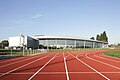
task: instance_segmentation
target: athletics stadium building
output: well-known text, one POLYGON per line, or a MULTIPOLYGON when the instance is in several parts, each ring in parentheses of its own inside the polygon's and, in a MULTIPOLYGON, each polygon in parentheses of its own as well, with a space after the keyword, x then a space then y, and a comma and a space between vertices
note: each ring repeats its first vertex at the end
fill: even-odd
POLYGON ((108 44, 109 43, 100 41, 88 39, 77 37, 63 36, 49 36, 39 35, 35 35, 34 38, 39 40, 39 48, 103 48, 107 47, 108 44))
POLYGON ((73 48, 106 48, 108 44, 109 43, 105 42, 94 40, 77 37, 65 36, 48 36, 40 35, 36 35, 33 37, 21 35, 19 36, 9 37, 9 47, 13 47, 17 48, 17 47, 21 48, 30 49, 58 49, 73 48))

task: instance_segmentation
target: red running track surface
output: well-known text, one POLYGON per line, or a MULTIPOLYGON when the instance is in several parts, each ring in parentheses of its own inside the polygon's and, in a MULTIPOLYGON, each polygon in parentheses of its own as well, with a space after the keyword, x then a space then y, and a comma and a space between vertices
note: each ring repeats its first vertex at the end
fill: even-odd
POLYGON ((120 80, 120 59, 118 58, 114 58, 103 55, 102 52, 105 52, 105 50, 90 50, 90 51, 72 52, 50 52, 42 54, 35 55, 22 57, 15 58, 3 60, 0 61, 0 80, 120 80))

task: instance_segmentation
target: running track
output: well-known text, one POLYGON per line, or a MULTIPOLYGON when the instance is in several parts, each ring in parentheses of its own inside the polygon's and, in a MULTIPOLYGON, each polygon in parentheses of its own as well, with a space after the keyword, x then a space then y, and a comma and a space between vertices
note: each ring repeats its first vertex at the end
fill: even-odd
POLYGON ((120 59, 118 58, 114 58, 103 55, 102 52, 105 52, 105 50, 90 50, 90 51, 72 52, 52 52, 41 54, 34 55, 21 57, 9 59, 4 60, 0 60, 0 80, 120 80, 120 59))

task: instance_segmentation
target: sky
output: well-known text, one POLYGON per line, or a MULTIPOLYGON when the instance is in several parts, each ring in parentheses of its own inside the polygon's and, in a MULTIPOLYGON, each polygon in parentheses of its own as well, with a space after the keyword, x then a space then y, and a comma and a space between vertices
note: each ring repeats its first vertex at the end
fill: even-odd
POLYGON ((57 35, 64 36, 75 36, 87 38, 94 37, 96 37, 96 35, 101 33, 104 31, 106 31, 108 37, 109 43, 120 43, 120 35, 119 37, 120 31, 120 0, 0 0, 0 40, 7 39, 12 36, 16 36, 21 34, 26 35, 32 36, 35 35, 48 35, 53 36, 57 35))

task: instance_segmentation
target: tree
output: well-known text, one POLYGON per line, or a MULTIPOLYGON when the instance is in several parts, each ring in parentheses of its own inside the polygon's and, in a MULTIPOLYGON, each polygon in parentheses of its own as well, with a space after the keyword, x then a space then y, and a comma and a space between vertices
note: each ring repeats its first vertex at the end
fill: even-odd
POLYGON ((99 33, 96 37, 96 40, 100 40, 100 38, 99 33))
POLYGON ((118 42, 117 47, 120 47, 120 43, 119 44, 118 42))
POLYGON ((0 44, 2 48, 4 48, 8 46, 9 44, 8 40, 3 40, 0 44))
POLYGON ((2 48, 2 44, 0 42, 0 48, 2 48))
POLYGON ((101 33, 100 36, 100 41, 104 41, 103 33, 101 33))
POLYGON ((89 39, 95 40, 94 37, 92 37, 89 39))
POLYGON ((108 42, 108 38, 106 32, 105 31, 99 35, 96 36, 96 40, 103 41, 104 42, 108 42))
POLYGON ((106 42, 108 42, 108 38, 105 31, 104 30, 103 34, 102 38, 103 36, 103 41, 106 42))

